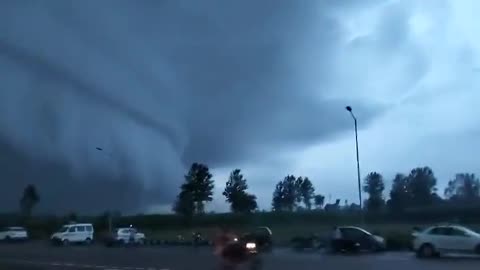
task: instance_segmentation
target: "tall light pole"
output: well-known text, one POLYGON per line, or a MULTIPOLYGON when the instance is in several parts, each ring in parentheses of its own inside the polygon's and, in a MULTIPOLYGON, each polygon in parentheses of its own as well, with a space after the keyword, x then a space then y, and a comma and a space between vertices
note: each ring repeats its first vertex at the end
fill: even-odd
MULTIPOLYGON (((108 228, 110 234, 112 231, 112 214, 113 214, 111 210, 109 211, 108 212, 108 228)), ((103 153, 103 148, 99 147, 96 147, 97 152, 98 151, 102 151, 103 153)))
MULTIPOLYGON (((362 205, 363 205, 362 199, 361 184, 360 167, 359 158, 358 137, 357 124, 357 119, 353 113, 352 111, 352 107, 350 106, 346 106, 346 110, 349 112, 352 117, 354 121, 355 136, 356 148, 356 156, 357 170, 358 190, 359 202, 360 208, 362 212, 363 213, 363 209, 362 205)), ((362 215, 362 223, 363 221, 363 214, 362 215)))

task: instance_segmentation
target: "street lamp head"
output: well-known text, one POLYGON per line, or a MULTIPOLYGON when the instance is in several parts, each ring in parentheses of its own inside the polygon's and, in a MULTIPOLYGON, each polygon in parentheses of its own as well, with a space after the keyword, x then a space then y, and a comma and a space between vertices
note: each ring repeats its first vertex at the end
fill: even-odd
POLYGON ((350 112, 352 111, 352 110, 351 106, 346 106, 346 110, 350 112))

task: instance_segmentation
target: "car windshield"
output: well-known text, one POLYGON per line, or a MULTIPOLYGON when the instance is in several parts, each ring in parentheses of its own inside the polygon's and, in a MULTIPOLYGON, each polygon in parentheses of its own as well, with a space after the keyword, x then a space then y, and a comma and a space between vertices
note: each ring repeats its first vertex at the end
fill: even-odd
POLYGON ((468 235, 473 236, 480 236, 480 234, 466 227, 461 226, 455 227, 453 227, 464 232, 468 235))
POLYGON ((64 226, 62 227, 57 231, 61 233, 68 231, 67 230, 70 228, 68 226, 64 226))
POLYGON ((353 227, 350 229, 355 229, 360 231, 368 235, 373 235, 371 233, 361 228, 353 227))

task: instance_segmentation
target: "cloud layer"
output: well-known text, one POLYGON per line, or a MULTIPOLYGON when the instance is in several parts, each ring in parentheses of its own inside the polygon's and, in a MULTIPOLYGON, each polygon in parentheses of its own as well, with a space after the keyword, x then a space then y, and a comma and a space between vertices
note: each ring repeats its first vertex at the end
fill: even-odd
MULTIPOLYGON (((33 1, 4 1, 0 9, 0 70, 2 74, 0 100, 0 131, 2 135, 2 167, 14 168, 2 172, 3 186, 0 196, 6 209, 15 209, 23 186, 27 183, 36 183, 42 196, 42 209, 50 211, 92 211, 92 204, 98 209, 117 207, 127 211, 142 209, 146 205, 171 202, 187 165, 194 161, 205 162, 214 168, 267 159, 282 152, 305 147, 314 143, 329 139, 350 126, 344 119, 343 106, 351 104, 366 123, 383 110, 376 102, 334 97, 329 94, 338 82, 336 66, 339 46, 344 42, 345 30, 335 13, 360 8, 355 1, 295 3, 291 1, 244 1, 240 3, 177 1, 87 1, 50 1, 44 4, 33 1), (75 199, 85 197, 91 198, 91 205, 75 199), (103 148, 102 153, 96 150, 97 145, 103 148)), ((367 1, 364 8, 377 2, 367 1)))
MULTIPOLYGON (((219 191, 231 168, 243 168, 263 208, 268 206, 274 184, 286 174, 307 175, 315 182, 318 190, 328 196, 356 199, 354 147, 351 118, 343 109, 346 104, 353 106, 360 123, 362 173, 374 170, 390 175, 417 166, 432 165, 442 183, 457 171, 479 171, 469 155, 480 150, 475 138, 480 133, 472 117, 479 114, 476 104, 480 82, 478 76, 480 41, 477 37, 475 11, 480 11, 476 0, 382 1, 378 0, 308 1, 275 0, 230 2, 220 1, 107 1, 58 1, 43 3, 36 1, 3 1, 0 5, 0 149, 1 172, 0 210, 16 210, 22 188, 28 183, 35 183, 40 190, 42 211, 68 211, 97 212, 113 208, 129 211, 141 211, 153 205, 170 204, 188 166, 193 161, 205 162, 214 169, 219 191)), ((221 208, 220 197, 214 207, 221 208)))

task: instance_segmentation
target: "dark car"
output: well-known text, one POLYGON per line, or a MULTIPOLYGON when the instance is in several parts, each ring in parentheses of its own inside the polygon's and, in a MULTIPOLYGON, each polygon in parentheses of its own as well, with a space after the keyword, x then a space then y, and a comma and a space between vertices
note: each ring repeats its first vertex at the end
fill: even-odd
POLYGON ((373 234, 359 227, 349 226, 336 227, 332 233, 331 244, 331 248, 333 252, 358 252, 365 251, 376 252, 385 250, 385 240, 381 237, 373 234))
POLYGON ((256 229, 251 232, 244 235, 239 239, 243 242, 248 242, 255 243, 257 251, 260 252, 267 252, 271 251, 273 247, 272 232, 268 227, 257 227, 256 229))

